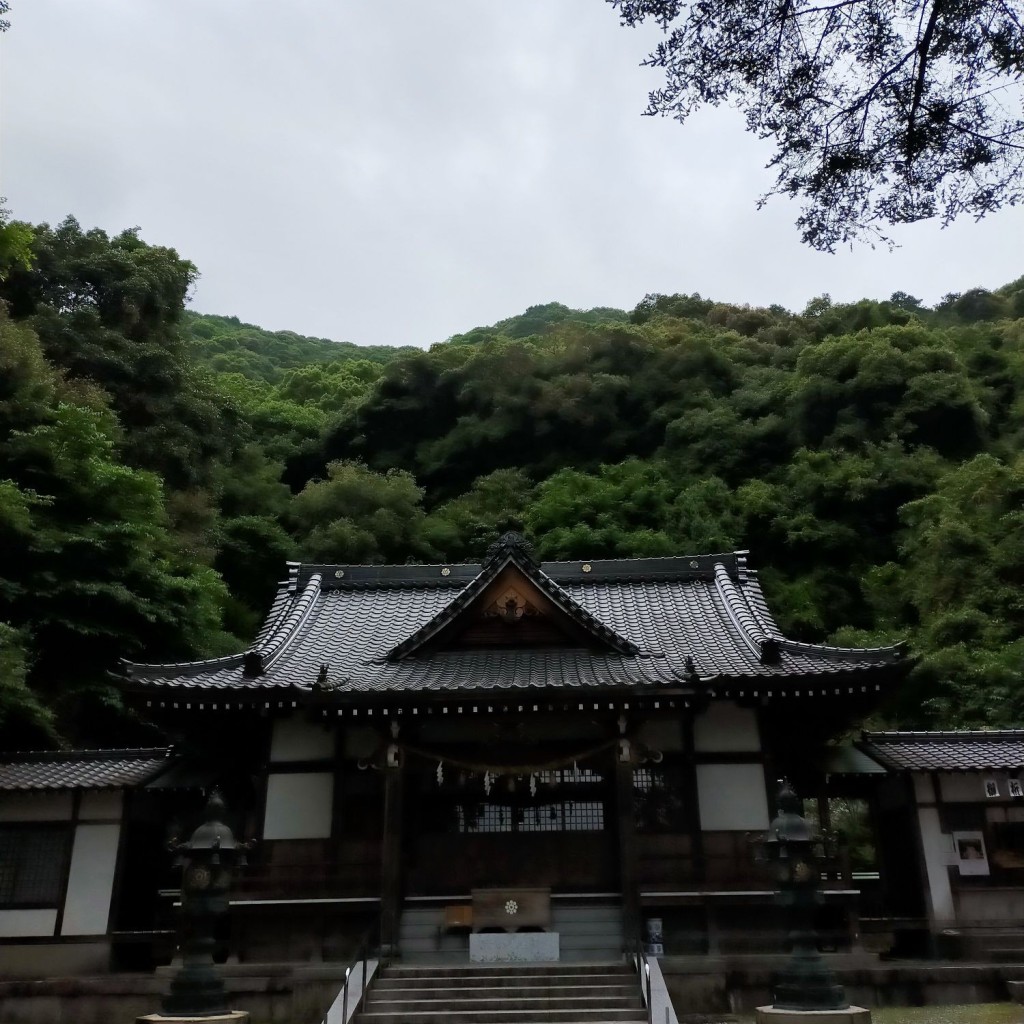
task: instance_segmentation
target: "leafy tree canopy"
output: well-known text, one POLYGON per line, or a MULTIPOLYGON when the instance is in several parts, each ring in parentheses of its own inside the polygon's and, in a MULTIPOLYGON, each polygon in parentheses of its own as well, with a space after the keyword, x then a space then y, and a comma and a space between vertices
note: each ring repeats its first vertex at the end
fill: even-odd
POLYGON ((782 629, 797 639, 869 645, 908 638, 917 657, 911 681, 886 715, 903 727, 1005 724, 1019 720, 1022 671, 1021 449, 1024 445, 1024 278, 992 290, 971 286, 930 308, 898 288, 886 300, 840 303, 819 295, 801 313, 726 303, 692 294, 646 296, 631 313, 547 304, 425 350, 373 352, 184 312, 192 265, 130 232, 110 237, 67 221, 56 228, 23 226, 29 245, 0 275, 0 418, 0 741, 120 743, 156 739, 123 703, 106 673, 120 657, 173 661, 241 649, 256 632, 285 559, 364 562, 477 560, 498 531, 522 525, 546 559, 651 556, 749 547, 782 629))
POLYGON ((1021 109, 1021 80, 1024 69, 1024 4, 1002 0, 738 0, 608 0, 630 27, 651 18, 667 35, 646 62, 664 71, 666 84, 651 93, 648 111, 684 120, 700 106, 731 103, 743 110, 749 131, 775 144, 773 193, 799 198, 804 206, 797 222, 804 242, 824 251, 862 237, 884 239, 888 226, 939 216, 945 225, 964 214, 978 218, 1022 200, 1024 125, 1021 109))

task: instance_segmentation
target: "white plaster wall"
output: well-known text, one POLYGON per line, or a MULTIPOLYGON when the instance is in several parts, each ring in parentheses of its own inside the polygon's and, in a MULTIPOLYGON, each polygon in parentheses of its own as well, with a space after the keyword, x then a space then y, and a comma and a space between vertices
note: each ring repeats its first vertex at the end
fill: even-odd
POLYGON ((952 855, 951 836, 942 832, 937 808, 925 807, 918 809, 919 824, 922 840, 929 891, 928 893, 932 917, 935 922, 952 921, 955 916, 954 906, 947 867, 951 863, 952 855))
POLYGON ((741 708, 731 701, 713 701, 704 713, 697 716, 694 723, 694 747, 697 752, 759 752, 761 747, 756 712, 749 708, 741 708))
POLYGON ((273 773, 268 776, 266 806, 263 836, 264 840, 329 838, 331 834, 334 777, 332 773, 303 772, 299 773, 273 773))
POLYGON ((71 820, 73 799, 70 791, 57 793, 5 793, 0 799, 0 821, 15 821, 22 822, 71 820))
POLYGON ((701 829, 705 831, 734 830, 764 830, 770 825, 763 768, 760 764, 697 764, 696 773, 701 829))
POLYGON ((121 825, 117 824, 81 824, 76 827, 71 859, 68 889, 60 935, 102 935, 107 931, 121 825))
MULTIPOLYGON (((986 776, 979 773, 973 773, 963 774, 956 773, 939 775, 939 783, 942 799, 947 802, 974 802, 985 801, 984 779, 991 776, 986 776)), ((1007 797, 1007 785, 1005 779, 1000 779, 1000 796, 1007 797)))
POLYGON ((79 819, 95 819, 120 820, 122 814, 124 793, 120 790, 95 790, 82 793, 79 811, 79 819))
POLYGON ((270 757, 271 762, 288 762, 333 759, 335 750, 335 734, 333 728, 293 716, 289 718, 277 720, 273 723, 270 757))
POLYGON ((0 911, 0 937, 53 936, 56 923, 57 909, 13 909, 0 911))
POLYGON ((913 773, 912 777, 916 802, 920 804, 928 804, 936 802, 935 792, 933 782, 930 775, 922 773, 913 773))

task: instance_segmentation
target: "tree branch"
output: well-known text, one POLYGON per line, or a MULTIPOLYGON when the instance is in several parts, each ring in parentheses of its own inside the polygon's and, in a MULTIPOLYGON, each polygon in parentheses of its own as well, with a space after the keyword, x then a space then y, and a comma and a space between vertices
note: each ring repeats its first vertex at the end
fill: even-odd
POLYGON ((929 21, 916 49, 918 61, 913 93, 908 114, 906 151, 909 159, 913 159, 916 142, 916 118, 923 96, 930 46, 938 19, 941 0, 933 0, 929 21))

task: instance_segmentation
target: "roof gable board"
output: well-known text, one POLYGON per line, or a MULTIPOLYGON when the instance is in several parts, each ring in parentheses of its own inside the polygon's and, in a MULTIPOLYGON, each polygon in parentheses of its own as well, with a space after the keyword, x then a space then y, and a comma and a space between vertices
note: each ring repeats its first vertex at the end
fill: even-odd
POLYGON ((478 647, 531 647, 554 645, 588 648, 622 654, 635 654, 639 651, 634 643, 619 634, 581 606, 533 560, 522 539, 514 535, 506 535, 491 551, 479 574, 430 620, 388 652, 387 661, 398 661, 432 650, 472 649, 478 647))
POLYGON ((486 647, 552 647, 613 649, 607 640, 556 603, 515 565, 509 563, 471 600, 418 649, 422 650, 471 649, 486 647))

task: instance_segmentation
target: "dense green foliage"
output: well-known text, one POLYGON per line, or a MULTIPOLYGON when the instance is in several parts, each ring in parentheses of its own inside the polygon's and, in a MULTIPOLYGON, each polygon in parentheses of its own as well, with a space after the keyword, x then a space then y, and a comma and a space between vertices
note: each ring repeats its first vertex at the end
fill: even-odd
POLYGON ((421 350, 364 349, 189 313, 183 308, 195 269, 171 250, 149 245, 129 231, 113 238, 69 220, 57 227, 0 224, 13 241, 0 263, 0 575, 0 744, 129 741, 148 727, 130 717, 109 674, 120 656, 155 661, 222 653, 249 640, 288 557, 355 562, 478 559, 496 531, 518 521, 544 558, 663 555, 750 547, 783 628, 796 637, 862 645, 909 639, 916 666, 898 701, 882 712, 901 726, 1019 725, 1024 709, 1024 278, 994 292, 975 288, 928 309, 907 293, 840 306, 818 297, 801 314, 723 304, 694 295, 648 296, 632 311, 573 311, 555 302, 421 350))

